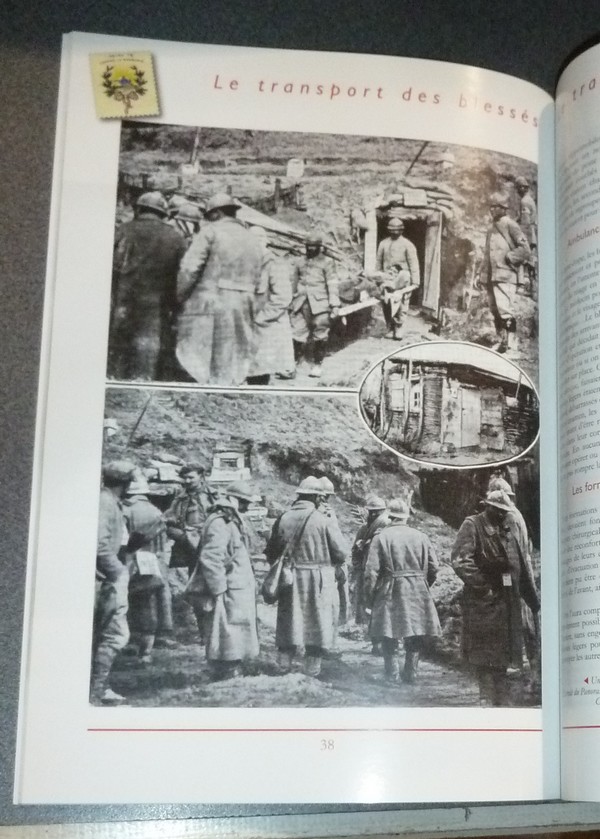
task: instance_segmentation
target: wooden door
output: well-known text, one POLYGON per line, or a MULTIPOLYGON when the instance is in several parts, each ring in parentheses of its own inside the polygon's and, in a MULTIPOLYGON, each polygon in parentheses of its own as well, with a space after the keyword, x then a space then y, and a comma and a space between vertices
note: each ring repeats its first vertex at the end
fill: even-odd
POLYGON ((425 240, 425 254, 422 284, 423 289, 421 306, 437 317, 439 304, 440 292, 441 243, 442 223, 442 213, 436 212, 428 216, 425 240))
POLYGON ((470 388, 461 386, 461 448, 480 446, 481 422, 481 398, 479 390, 475 388, 470 388))

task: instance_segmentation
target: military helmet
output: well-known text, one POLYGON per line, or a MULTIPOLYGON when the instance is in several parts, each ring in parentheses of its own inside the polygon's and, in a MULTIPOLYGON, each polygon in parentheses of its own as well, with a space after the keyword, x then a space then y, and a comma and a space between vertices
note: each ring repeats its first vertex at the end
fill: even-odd
POLYGON ((135 476, 136 470, 136 466, 133 462, 126 460, 114 460, 106 464, 102 470, 102 476, 105 484, 114 486, 120 484, 125 484, 132 480, 135 476))
POLYGON ((322 489, 320 481, 314 476, 309 476, 303 479, 296 490, 296 494, 303 494, 318 495, 322 494, 322 489))
POLYGON ((169 205, 160 191, 152 191, 140 195, 136 202, 136 207, 148 209, 152 210, 166 216, 169 211, 169 205))
POLYGON ((515 495, 514 491, 508 482, 504 479, 498 476, 491 478, 488 485, 488 492, 499 490, 505 492, 509 496, 514 496, 515 495))
POLYGON ((408 518, 410 511, 409 506, 405 500, 401 498, 397 498, 390 501, 387 508, 389 516, 392 518, 400 518, 404 519, 408 518))
POLYGON ((509 199, 507 195, 503 193, 494 193, 490 198, 489 203, 491 207, 496 206, 508 209, 510 203, 509 199))
POLYGON ((484 500, 484 504, 491 506, 510 512, 514 509, 511 504, 509 496, 503 490, 495 490, 488 492, 484 500))
POLYGON ((528 179, 522 176, 518 176, 515 180, 515 186, 519 187, 529 187, 529 184, 528 179))
POLYGON ((404 230, 404 224, 401 219, 396 217, 392 217, 387 223, 387 230, 404 230))
POLYGON ((168 205, 170 211, 173 212, 183 205, 188 203, 188 199, 184 196, 180 194, 176 193, 169 198, 168 205))
POLYGON ((129 495, 142 495, 149 492, 149 485, 147 480, 143 474, 136 474, 127 489, 126 494, 129 495))
POLYGON ((200 222, 203 218, 203 213, 201 209, 198 205, 191 202, 185 202, 177 207, 175 214, 175 218, 186 221, 195 222, 200 222))
POLYGON ((319 483, 321 488, 321 494, 331 495, 335 494, 335 488, 331 480, 325 476, 324 476, 319 479, 319 483))
POLYGON ((240 208, 240 203, 227 193, 216 193, 208 199, 206 207, 206 214, 217 209, 233 208, 238 209, 240 208))
POLYGON ((309 233, 306 237, 305 241, 305 245, 320 246, 324 243, 321 235, 313 232, 314 233, 309 233))
POLYGON ((366 503, 366 509, 374 511, 378 510, 382 510, 386 509, 386 502, 380 497, 374 494, 367 496, 366 503))
POLYGON ((236 481, 227 486, 225 490, 226 494, 233 497, 249 501, 250 502, 259 500, 259 496, 253 493, 249 484, 244 481, 236 481))
POLYGON ((238 502, 236 498, 224 494, 220 494, 214 499, 213 506, 232 509, 238 511, 238 502))

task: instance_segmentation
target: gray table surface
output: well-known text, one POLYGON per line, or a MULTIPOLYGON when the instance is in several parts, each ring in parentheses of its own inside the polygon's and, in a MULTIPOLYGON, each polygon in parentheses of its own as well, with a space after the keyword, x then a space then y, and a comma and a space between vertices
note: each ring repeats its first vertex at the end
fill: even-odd
MULTIPOLYGON (((3 361, 0 370, 0 511, 2 516, 0 612, 0 824, 17 825, 30 823, 63 824, 63 832, 34 832, 39 836, 230 835, 322 836, 414 833, 424 835, 475 835, 487 832, 600 824, 600 805, 548 803, 497 806, 406 806, 378 807, 225 806, 13 807, 12 785, 35 412, 61 33, 75 30, 208 43, 405 55, 474 64, 525 78, 552 92, 559 67, 569 53, 600 32, 600 4, 596 0, 522 1, 397 0, 383 3, 298 0, 251 2, 247 0, 160 0, 125 4, 110 0, 33 3, 4 1, 0 23, 0 193, 3 207, 0 248, 2 295, 0 309, 3 361), (172 819, 168 824, 133 824, 139 819, 172 819), (83 831, 65 826, 84 822, 98 824, 83 831)), ((0 836, 16 835, 2 827, 0 836)), ((18 835, 35 835, 25 828, 18 835)))

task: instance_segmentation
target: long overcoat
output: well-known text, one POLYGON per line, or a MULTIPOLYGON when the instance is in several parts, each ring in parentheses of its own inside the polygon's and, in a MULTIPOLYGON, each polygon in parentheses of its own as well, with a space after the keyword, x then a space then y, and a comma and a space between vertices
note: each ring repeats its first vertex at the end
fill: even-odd
POLYGON ((374 537, 368 555, 365 570, 365 598, 372 608, 370 634, 371 640, 380 640, 384 638, 399 639, 415 636, 441 636, 441 628, 435 605, 429 587, 437 579, 438 561, 429 538, 418 530, 398 521, 392 521, 374 537))
POLYGON ((531 253, 527 238, 517 223, 506 214, 491 225, 487 232, 482 271, 482 278, 487 284, 489 298, 497 319, 503 320, 515 317, 515 300, 518 277, 518 266, 530 259, 531 253))
POLYGON ((202 532, 198 564, 195 574, 201 578, 195 591, 203 593, 206 610, 204 627, 207 659, 211 661, 237 661, 258 656, 259 650, 256 616, 256 588, 254 575, 246 546, 239 529, 234 521, 227 522, 221 513, 216 512, 209 515, 202 532))
POLYGON ((177 326, 177 359, 184 369, 200 384, 241 385, 247 377, 254 350, 255 297, 260 285, 262 262, 262 247, 257 238, 247 230, 241 222, 233 218, 226 217, 203 226, 193 240, 182 261, 177 283, 177 292, 179 311, 177 326))
POLYGON ((264 252, 261 276, 261 287, 257 302, 257 312, 255 318, 255 354, 250 370, 250 376, 292 372, 295 368, 291 325, 289 315, 289 310, 292 299, 292 292, 289 268, 283 260, 277 258, 268 250, 264 252))
POLYGON ((367 617, 365 611, 364 576, 368 554, 373 538, 390 522, 386 511, 382 511, 372 521, 364 523, 359 529, 356 534, 351 553, 353 592, 353 599, 356 623, 363 624, 367 622, 367 617))
POLYGON ((509 530, 492 524, 485 512, 465 519, 458 532, 451 556, 452 567, 464 583, 462 598, 463 618, 463 652, 467 661, 474 665, 502 669, 511 664, 519 665, 522 661, 523 642, 521 596, 534 611, 540 607, 535 590, 530 588, 526 574, 521 573, 522 567, 516 543, 509 530))
POLYGON ((151 380, 164 378, 172 363, 173 346, 171 331, 176 304, 176 285, 178 269, 186 247, 184 238, 178 231, 151 213, 142 213, 136 218, 119 226, 115 236, 108 372, 109 376, 117 378, 151 380))
POLYGON ((287 547, 291 548, 289 565, 293 570, 293 584, 281 593, 278 603, 276 634, 276 645, 281 649, 307 645, 327 650, 334 646, 339 610, 339 598, 334 566, 343 564, 347 555, 347 546, 336 522, 322 514, 309 499, 299 499, 275 522, 266 550, 267 559, 271 563, 277 561, 287 547))

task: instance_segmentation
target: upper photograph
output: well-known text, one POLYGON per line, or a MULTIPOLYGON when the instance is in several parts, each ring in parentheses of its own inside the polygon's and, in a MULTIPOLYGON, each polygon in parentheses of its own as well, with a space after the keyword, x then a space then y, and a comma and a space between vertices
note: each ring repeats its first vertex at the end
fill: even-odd
POLYGON ((110 380, 130 382, 184 382, 223 387, 254 386, 357 389, 369 368, 399 347, 425 341, 466 340, 506 355, 537 382, 537 166, 525 160, 485 150, 395 138, 196 127, 123 121, 120 148, 107 374, 110 380))

